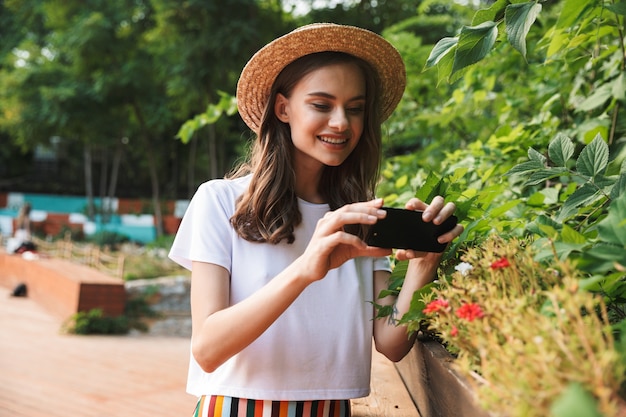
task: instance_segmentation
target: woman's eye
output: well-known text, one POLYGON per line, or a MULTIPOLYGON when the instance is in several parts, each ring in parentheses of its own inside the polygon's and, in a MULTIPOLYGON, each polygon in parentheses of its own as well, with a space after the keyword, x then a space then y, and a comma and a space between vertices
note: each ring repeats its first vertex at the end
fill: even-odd
POLYGON ((313 107, 318 110, 325 111, 329 110, 330 106, 329 106, 326 104, 316 103, 312 103, 313 107))
POLYGON ((360 114, 364 112, 364 108, 361 106, 356 107, 348 108, 347 111, 352 114, 360 114))

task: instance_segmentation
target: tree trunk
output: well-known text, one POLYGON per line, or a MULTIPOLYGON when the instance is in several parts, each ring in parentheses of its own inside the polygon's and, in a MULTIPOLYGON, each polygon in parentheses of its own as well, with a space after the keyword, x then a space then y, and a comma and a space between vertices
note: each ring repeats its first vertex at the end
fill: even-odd
POLYGON ((217 178, 219 174, 218 159, 216 139, 216 132, 214 124, 210 124, 208 127, 209 131, 208 137, 209 167, 209 175, 210 179, 217 178))
POLYGON ((135 101, 133 104, 133 108, 141 127, 141 140, 143 141, 148 160, 149 168, 149 172, 151 180, 152 196, 152 200, 154 213, 157 238, 163 237, 163 218, 161 209, 160 198, 158 174, 158 164, 154 152, 154 146, 150 141, 151 134, 150 133, 139 104, 135 101))
POLYGON ((195 192, 195 166, 198 143, 195 133, 191 140, 189 148, 188 162, 187 185, 187 194, 188 198, 191 198, 195 192))
POLYGON ((84 150, 84 164, 85 186, 85 190, 87 201, 87 215, 89 219, 93 221, 94 217, 94 192, 93 185, 92 164, 91 149, 89 145, 85 143, 84 150))
POLYGON ((112 200, 115 196, 119 170, 124 145, 121 140, 117 145, 113 158, 111 170, 111 176, 107 193, 106 210, 107 215, 112 213, 112 200))
POLYGON ((154 210, 157 238, 163 236, 163 218, 161 209, 159 184, 157 168, 158 165, 152 147, 151 149, 149 141, 146 136, 145 140, 149 163, 149 169, 151 181, 152 195, 152 201, 154 210))
POLYGON ((100 157, 100 176, 99 193, 101 204, 101 209, 102 219, 103 223, 109 223, 110 211, 105 207, 106 193, 106 185, 108 174, 108 153, 106 147, 101 150, 100 157))

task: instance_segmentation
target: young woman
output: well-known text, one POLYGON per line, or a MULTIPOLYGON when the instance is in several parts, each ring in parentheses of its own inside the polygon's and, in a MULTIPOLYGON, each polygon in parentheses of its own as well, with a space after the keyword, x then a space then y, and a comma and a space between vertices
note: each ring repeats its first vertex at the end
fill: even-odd
MULTIPOLYGON (((239 112, 256 137, 250 159, 229 178, 202 183, 190 204, 171 250, 171 259, 192 270, 192 340, 188 391, 199 397, 196 416, 350 416, 350 399, 369 395, 372 339, 379 351, 395 362, 407 354, 413 343, 405 328, 389 320, 375 320, 372 302, 387 285, 391 250, 368 246, 363 240, 365 228, 384 216, 383 201, 374 195, 381 156, 381 123, 390 115, 400 99, 405 85, 405 69, 399 53, 380 36, 359 28, 329 24, 307 25, 271 42, 253 56, 242 72, 237 89, 239 112)), ((435 277, 441 254, 398 250, 395 257, 411 261, 400 297, 381 301, 394 307, 396 318, 407 312, 413 293, 435 277)), ((423 219, 439 224, 454 213, 455 206, 438 197, 428 204, 412 198, 405 208, 425 211, 423 219)), ((438 238, 444 244, 461 234, 461 225, 438 238)))

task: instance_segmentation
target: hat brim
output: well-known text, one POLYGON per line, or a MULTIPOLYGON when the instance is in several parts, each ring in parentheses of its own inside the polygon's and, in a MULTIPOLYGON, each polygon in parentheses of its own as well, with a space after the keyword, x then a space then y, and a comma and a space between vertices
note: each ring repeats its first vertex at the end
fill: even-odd
POLYGON ((398 51, 385 39, 371 31, 356 27, 325 23, 318 23, 304 26, 276 39, 259 50, 244 67, 237 85, 237 100, 239 112, 243 120, 254 132, 258 133, 273 83, 281 71, 290 63, 308 54, 327 51, 344 52, 362 59, 371 65, 378 74, 381 84, 381 117, 383 122, 389 117, 402 97, 406 83, 406 72, 404 63, 398 51))

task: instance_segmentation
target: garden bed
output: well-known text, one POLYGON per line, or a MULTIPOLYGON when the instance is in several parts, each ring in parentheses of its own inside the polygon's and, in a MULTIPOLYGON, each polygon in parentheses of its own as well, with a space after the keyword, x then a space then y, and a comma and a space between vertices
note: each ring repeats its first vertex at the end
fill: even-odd
POLYGON ((488 413, 475 404, 471 389, 462 376, 453 369, 453 363, 454 359, 446 349, 438 342, 431 340, 418 340, 413 348, 405 358, 396 364, 396 368, 402 379, 421 417, 445 417, 449 416, 462 417, 489 417, 488 413))
POLYGON ((27 289, 27 296, 31 298, 59 318, 66 319, 78 312, 86 312, 93 309, 101 309, 104 315, 114 317, 122 315, 125 307, 126 295, 123 281, 106 275, 92 268, 59 259, 40 257, 29 258, 0 251, 0 285, 9 288, 13 288, 20 284, 25 284, 27 289))

